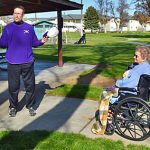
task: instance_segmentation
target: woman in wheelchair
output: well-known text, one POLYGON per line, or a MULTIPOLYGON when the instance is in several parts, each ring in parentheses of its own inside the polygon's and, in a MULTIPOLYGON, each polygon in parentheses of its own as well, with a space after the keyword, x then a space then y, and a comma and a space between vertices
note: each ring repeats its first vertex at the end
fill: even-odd
MULTIPOLYGON (((139 81, 141 75, 144 74, 150 75, 150 66, 149 62, 150 56, 150 50, 148 47, 142 46, 137 46, 135 50, 134 59, 134 63, 129 67, 127 71, 124 72, 123 77, 121 80, 117 80, 115 85, 104 88, 104 90, 102 94, 99 107, 97 112, 96 119, 96 123, 93 124, 92 128, 92 132, 96 134, 103 135, 105 132, 107 126, 108 118, 112 115, 109 111, 109 105, 114 105, 118 101, 120 100, 120 96, 118 93, 118 89, 121 87, 135 88, 136 89, 138 85, 139 81)), ((130 94, 134 94, 135 93, 131 91, 130 94)), ((125 94, 128 91, 124 91, 125 94)))

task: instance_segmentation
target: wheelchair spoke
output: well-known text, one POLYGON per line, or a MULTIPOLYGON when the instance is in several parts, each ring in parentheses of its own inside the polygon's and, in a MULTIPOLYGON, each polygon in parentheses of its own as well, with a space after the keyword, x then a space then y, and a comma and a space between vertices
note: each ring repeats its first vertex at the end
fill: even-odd
POLYGON ((121 113, 124 115, 124 118, 128 118, 130 121, 132 118, 132 117, 129 113, 129 109, 126 107, 121 107, 119 111, 121 113))
POLYGON ((150 126, 148 119, 149 121, 148 117, 149 118, 148 116, 144 116, 146 117, 144 118, 139 117, 137 120, 140 125, 144 127, 142 128, 149 128, 150 126))
MULTIPOLYGON (((128 131, 130 134, 132 138, 135 138, 135 136, 134 135, 135 135, 135 132, 133 132, 133 128, 128 128, 128 131), (132 134, 132 132, 134 133, 134 135, 132 134), (132 131, 132 132, 131 132, 132 131)), ((128 134, 127 136, 129 136, 128 134)), ((135 127, 134 127, 135 128, 135 127)))
POLYGON ((138 112, 139 104, 132 103, 130 104, 131 103, 127 103, 129 109, 128 109, 130 116, 131 114, 132 119, 135 119, 137 116, 138 112))
POLYGON ((145 120, 146 119, 150 118, 150 113, 147 111, 143 112, 139 111, 139 116, 138 114, 139 120, 144 119, 144 117, 146 117, 145 120))
POLYGON ((122 135, 123 134, 129 137, 131 136, 133 138, 142 137, 143 135, 142 133, 142 135, 138 132, 140 131, 142 131, 136 128, 137 127, 134 123, 133 125, 133 122, 129 122, 131 123, 128 123, 128 125, 124 127, 125 129, 126 130, 122 131, 122 135))
POLYGON ((148 133, 147 132, 145 128, 144 129, 143 124, 141 124, 138 122, 136 122, 137 126, 140 128, 143 133, 143 135, 148 133))
POLYGON ((136 139, 137 138, 139 138, 136 136, 142 137, 142 135, 136 131, 140 131, 134 127, 136 126, 133 127, 135 128, 130 130, 133 132, 134 136, 132 134, 132 137, 136 139))

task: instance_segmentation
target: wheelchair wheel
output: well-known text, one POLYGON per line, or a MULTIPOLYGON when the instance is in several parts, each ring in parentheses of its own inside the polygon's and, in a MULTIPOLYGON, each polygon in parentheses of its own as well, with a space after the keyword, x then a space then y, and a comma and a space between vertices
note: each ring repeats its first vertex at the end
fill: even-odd
POLYGON ((130 140, 139 141, 145 140, 146 138, 150 137, 150 107, 143 99, 135 97, 129 97, 119 102, 114 112, 114 120, 116 128, 119 132, 121 136, 130 140))

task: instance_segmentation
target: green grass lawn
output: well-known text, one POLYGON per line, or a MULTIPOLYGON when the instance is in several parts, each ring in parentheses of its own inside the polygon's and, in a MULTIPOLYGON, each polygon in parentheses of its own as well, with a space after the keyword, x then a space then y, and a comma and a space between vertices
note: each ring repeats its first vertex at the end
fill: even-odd
POLYGON ((91 139, 79 134, 67 133, 54 132, 42 131, 34 131, 28 132, 16 131, 4 131, 0 132, 0 149, 3 150, 33 150, 31 149, 38 150, 111 150, 142 150, 149 150, 149 148, 145 146, 133 145, 129 144, 131 145, 126 146, 120 141, 114 141, 107 139, 100 138, 92 139, 91 139))
MULTIPOLYGON (((98 33, 90 34, 92 33, 87 33, 87 44, 63 44, 63 56, 64 62, 75 63, 95 64, 99 64, 104 67, 95 67, 95 68, 85 72, 84 75, 92 74, 92 72, 96 72, 98 76, 99 75, 100 75, 112 78, 116 80, 119 78, 121 78, 124 71, 127 67, 128 65, 132 63, 135 48, 137 45, 129 43, 127 42, 141 42, 145 43, 150 44, 150 37, 149 32, 144 32, 146 33, 140 32, 128 32, 124 33, 106 33, 108 34, 102 33, 98 33), (132 41, 128 40, 132 38, 132 41)), ((77 97, 89 99, 93 99, 97 100, 97 99, 101 93, 102 89, 101 87, 100 89, 100 93, 95 95, 90 93, 96 93, 93 91, 98 91, 99 89, 95 87, 94 88, 89 85, 84 86, 80 85, 80 86, 76 85, 72 86, 73 85, 65 85, 63 86, 52 90, 48 92, 51 95, 55 95, 73 97, 77 97), (77 90, 78 95, 72 93, 76 93, 77 90), (82 91, 81 89, 82 86, 82 91), (84 93, 83 91, 84 88, 84 93)), ((58 58, 57 53, 57 45, 44 45, 39 49, 35 49, 34 52, 37 59, 44 59, 52 61, 57 61, 58 58)), ((70 37, 70 40, 75 41, 80 38, 80 33, 68 33, 67 37, 70 37)))
POLYGON ((47 91, 47 95, 53 95, 53 96, 57 95, 67 97, 73 97, 85 99, 98 100, 99 100, 100 95, 102 91, 102 89, 97 87, 84 85, 63 85, 54 89, 50 90, 47 91))
MULTIPOLYGON (((120 34, 122 33, 109 33, 105 34, 105 33, 92 34, 88 33, 87 36, 87 44, 63 44, 63 56, 64 62, 78 63, 95 64, 106 64, 106 67, 99 72, 103 75, 108 76, 121 76, 121 75, 128 64, 129 64, 133 61, 133 57, 134 51, 136 45, 127 43, 128 42, 128 38, 137 38, 139 42, 150 43, 150 35, 147 33, 132 33, 131 35, 128 33, 120 34)), ((40 59, 44 59, 52 61, 56 61, 58 60, 57 53, 57 45, 45 45, 40 48, 41 49, 38 48, 34 50, 34 51, 36 58, 40 59)), ((77 33, 68 33, 71 34, 71 37, 77 37, 77 33)))

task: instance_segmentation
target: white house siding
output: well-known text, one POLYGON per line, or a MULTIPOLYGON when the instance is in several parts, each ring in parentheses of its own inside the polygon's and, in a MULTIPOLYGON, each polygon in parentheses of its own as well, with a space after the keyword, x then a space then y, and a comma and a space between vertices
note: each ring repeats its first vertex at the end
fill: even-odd
POLYGON ((64 22, 63 27, 63 32, 72 32, 81 31, 79 30, 83 29, 83 24, 79 23, 69 22, 64 22))
POLYGON ((145 29, 146 31, 150 31, 150 23, 147 23, 145 29))
MULTIPOLYGON (((106 25, 106 30, 112 32, 117 31, 117 27, 115 22, 114 19, 115 18, 113 18, 109 20, 106 25)), ((117 21, 119 26, 119 21, 120 23, 119 19, 117 21)))
POLYGON ((139 21, 135 20, 129 20, 128 25, 128 31, 138 31, 141 27, 142 29, 141 23, 140 25, 139 21))
POLYGON ((121 31, 128 31, 128 27, 123 27, 122 26, 121 31))

